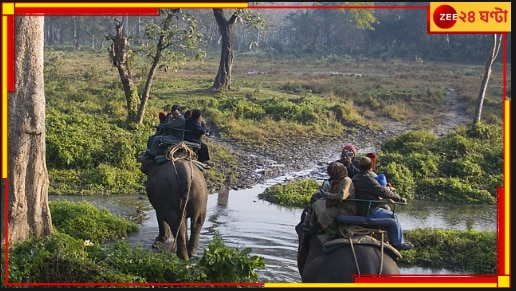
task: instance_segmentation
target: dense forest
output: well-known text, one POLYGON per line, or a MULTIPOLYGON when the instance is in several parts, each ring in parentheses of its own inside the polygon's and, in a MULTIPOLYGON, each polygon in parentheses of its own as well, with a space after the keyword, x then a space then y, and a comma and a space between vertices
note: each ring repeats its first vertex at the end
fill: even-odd
MULTIPOLYGON (((251 25, 254 19, 244 19, 245 25, 234 25, 233 30, 234 50, 241 52, 257 52, 266 53, 272 56, 298 57, 308 54, 331 54, 370 57, 380 57, 384 59, 401 58, 422 61, 484 62, 492 47, 492 36, 487 34, 429 34, 426 19, 428 2, 366 2, 382 8, 368 9, 324 9, 324 7, 334 7, 338 2, 288 2, 289 7, 302 4, 304 8, 252 9, 253 17, 263 19, 262 26, 251 25), (310 4, 319 9, 306 9, 310 4), (356 15, 355 11, 363 11, 362 15, 356 15), (373 12, 368 16, 364 11, 373 12)), ((115 32, 115 21, 124 21, 124 33, 128 36, 132 46, 144 43, 144 27, 156 19, 151 16, 45 16, 45 46, 72 44, 77 49, 96 49, 110 46, 105 36, 115 32)), ((220 33, 212 9, 187 9, 189 14, 195 19, 198 31, 202 34, 202 46, 205 51, 217 51, 220 46, 220 33)), ((507 33, 507 62, 511 61, 511 33, 507 33)), ((287 5, 287 2, 261 3, 267 5, 287 5)), ((227 9, 226 14, 231 15, 231 9, 227 9)))

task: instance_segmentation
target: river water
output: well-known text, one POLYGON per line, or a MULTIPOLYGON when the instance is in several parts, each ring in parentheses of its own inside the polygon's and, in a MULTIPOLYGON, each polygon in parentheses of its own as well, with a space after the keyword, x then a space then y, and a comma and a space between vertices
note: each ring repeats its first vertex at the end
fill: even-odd
MULTIPOLYGON (((296 256, 297 252, 297 235, 294 227, 299 221, 302 209, 297 207, 284 207, 259 199, 258 195, 270 186, 299 176, 313 176, 313 169, 270 180, 263 184, 257 185, 249 189, 224 191, 210 194, 208 198, 207 217, 202 230, 198 255, 201 256, 205 247, 209 244, 216 232, 220 233, 226 245, 240 249, 252 248, 251 254, 264 257, 266 264, 265 269, 257 271, 261 282, 289 283, 301 281, 297 268, 296 256)), ((425 201, 410 201, 407 205, 399 206, 395 209, 404 230, 429 227, 459 230, 469 229, 484 230, 496 230, 497 218, 495 205, 475 205, 440 203, 425 201)), ((132 245, 139 245, 150 249, 158 230, 155 214, 145 195, 141 194, 128 195, 79 197, 69 196, 51 196, 49 200, 61 200, 80 201, 85 200, 99 208, 107 208, 114 214, 134 220, 140 224, 140 230, 126 238, 132 245)), ((454 272, 444 269, 435 269, 416 267, 400 269, 402 274, 453 274, 454 272)))

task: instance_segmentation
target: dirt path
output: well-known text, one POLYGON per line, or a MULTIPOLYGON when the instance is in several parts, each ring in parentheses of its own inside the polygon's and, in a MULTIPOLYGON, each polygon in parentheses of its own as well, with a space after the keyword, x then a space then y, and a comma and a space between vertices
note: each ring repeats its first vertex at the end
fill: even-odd
POLYGON ((444 112, 442 122, 437 127, 433 129, 433 133, 439 136, 443 135, 447 133, 452 129, 457 126, 468 122, 469 118, 466 117, 464 108, 458 99, 458 96, 455 90, 447 87, 446 100, 447 110, 444 112))
MULTIPOLYGON (((410 125, 412 121, 397 121, 385 118, 378 120, 384 124, 384 129, 378 130, 373 130, 366 128, 357 128, 347 131, 341 136, 328 139, 305 141, 298 141, 284 146, 271 146, 264 149, 251 148, 239 149, 230 143, 217 140, 217 142, 222 143, 238 152, 240 163, 237 169, 233 168, 228 168, 224 165, 218 165, 218 169, 225 173, 238 172, 238 177, 230 182, 226 181, 228 187, 232 189, 248 188, 271 178, 312 167, 316 164, 325 165, 328 159, 337 158, 342 147, 346 144, 351 143, 356 147, 359 153, 376 152, 384 141, 389 138, 411 130, 410 125)), ((446 100, 447 110, 434 118, 439 118, 443 121, 431 131, 437 135, 444 135, 458 125, 468 122, 464 109, 459 102, 457 93, 452 89, 447 89, 446 100)))
MULTIPOLYGON (((395 121, 391 119, 381 118, 378 120, 384 125, 384 129, 376 131, 366 129, 358 131, 357 134, 350 135, 353 144, 357 144, 357 148, 362 148, 361 152, 376 151, 380 144, 388 138, 412 130, 409 125, 416 120, 395 121)), ((433 129, 429 130, 438 136, 444 135, 459 125, 465 124, 470 121, 470 118, 466 116, 465 108, 461 103, 455 90, 447 87, 445 99, 446 110, 440 114, 433 117, 440 120, 440 124, 433 129)))

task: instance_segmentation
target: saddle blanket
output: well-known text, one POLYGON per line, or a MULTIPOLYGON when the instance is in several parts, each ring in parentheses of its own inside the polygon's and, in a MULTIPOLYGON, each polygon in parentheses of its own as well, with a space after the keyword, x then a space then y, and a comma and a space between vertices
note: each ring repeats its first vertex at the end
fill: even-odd
POLYGON ((369 235, 356 235, 352 237, 348 238, 330 238, 327 234, 318 234, 317 237, 325 253, 329 253, 340 247, 348 245, 357 245, 366 244, 382 247, 393 253, 394 257, 401 259, 402 257, 401 253, 395 248, 391 245, 387 243, 381 241, 369 235))

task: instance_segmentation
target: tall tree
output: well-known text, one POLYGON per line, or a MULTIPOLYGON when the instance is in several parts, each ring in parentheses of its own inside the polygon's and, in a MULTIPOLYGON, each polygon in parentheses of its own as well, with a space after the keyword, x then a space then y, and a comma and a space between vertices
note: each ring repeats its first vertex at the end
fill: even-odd
POLYGON ((232 68, 234 55, 233 38, 233 26, 236 21, 244 21, 247 26, 256 28, 265 26, 265 22, 261 14, 256 13, 249 9, 235 9, 233 13, 229 19, 226 19, 223 8, 213 8, 213 12, 221 35, 221 53, 218 71, 215 79, 212 88, 218 90, 231 90, 231 86, 232 68))
POLYGON ((140 125, 143 123, 144 115, 147 103, 150 97, 152 82, 157 69, 162 65, 165 69, 170 66, 177 67, 180 61, 186 60, 185 50, 197 51, 195 57, 198 59, 203 57, 202 53, 198 50, 198 42, 200 35, 198 34, 195 20, 185 13, 180 9, 161 9, 164 16, 161 20, 161 22, 153 21, 146 22, 145 35, 146 39, 142 45, 134 50, 130 49, 129 44, 129 37, 123 35, 124 28, 123 22, 115 20, 116 35, 106 35, 106 40, 111 40, 112 44, 109 50, 109 55, 112 63, 118 70, 122 83, 126 99, 126 104, 128 112, 127 121, 129 125, 133 124, 140 125), (146 76, 143 92, 139 93, 134 78, 133 71, 143 72, 144 69, 136 70, 132 61, 136 53, 141 53, 150 58, 151 64, 146 76))
MULTIPOLYGON (((9 244, 15 244, 33 237, 47 236, 53 232, 50 210, 48 204, 48 175, 45 158, 45 104, 43 68, 44 60, 44 16, 25 16, 16 18, 16 53, 15 76, 16 91, 8 93, 8 163, 9 167, 8 178, 8 234, 9 244)), ((2 233, 5 233, 5 224, 2 220, 2 233)), ((5 194, 2 190, 2 203, 4 203, 5 194)))
POLYGON ((485 69, 485 73, 482 81, 479 95, 477 101, 477 105, 473 121, 474 124, 480 122, 482 110, 488 83, 492 72, 492 66, 499 52, 503 38, 503 34, 493 34, 493 44, 491 52, 486 63, 485 69))

